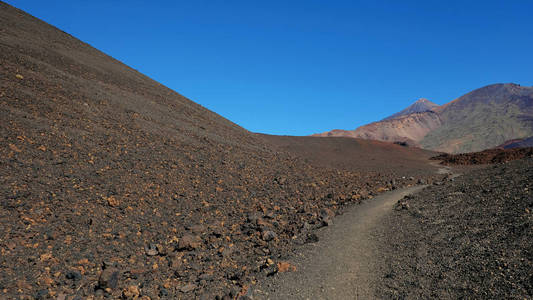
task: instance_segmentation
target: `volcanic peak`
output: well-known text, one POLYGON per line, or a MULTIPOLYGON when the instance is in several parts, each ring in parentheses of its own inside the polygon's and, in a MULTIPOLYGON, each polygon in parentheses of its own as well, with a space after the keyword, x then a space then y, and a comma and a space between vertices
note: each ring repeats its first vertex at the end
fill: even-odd
POLYGON ((414 113, 416 113, 430 111, 439 106, 425 98, 421 98, 403 110, 388 117, 382 120, 388 120, 407 115, 414 113))

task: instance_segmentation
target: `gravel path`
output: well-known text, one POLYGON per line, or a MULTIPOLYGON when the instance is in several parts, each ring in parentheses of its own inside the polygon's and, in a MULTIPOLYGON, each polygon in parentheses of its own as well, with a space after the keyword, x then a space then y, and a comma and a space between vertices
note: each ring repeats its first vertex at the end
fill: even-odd
POLYGON ((376 235, 381 234, 376 229, 382 218, 393 209, 394 204, 403 197, 421 190, 425 186, 417 186, 388 192, 349 210, 334 219, 335 224, 318 230, 319 242, 305 245, 301 251, 288 260, 296 266, 297 272, 280 273, 260 283, 253 292, 253 299, 367 299, 374 298, 376 268, 378 263, 375 255, 380 249, 375 241, 379 239, 376 235))

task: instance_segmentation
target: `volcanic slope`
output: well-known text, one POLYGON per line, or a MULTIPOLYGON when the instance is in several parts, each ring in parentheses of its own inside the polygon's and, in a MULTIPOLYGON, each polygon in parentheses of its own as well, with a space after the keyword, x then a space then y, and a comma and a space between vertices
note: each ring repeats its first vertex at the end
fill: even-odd
POLYGON ((375 297, 386 299, 531 299, 533 295, 533 194, 533 157, 507 163, 495 165, 476 170, 438 186, 431 186, 412 196, 403 199, 397 209, 383 220, 382 253, 387 254, 382 260, 384 264, 375 297))
POLYGON ((423 112, 430 111, 439 106, 439 105, 432 102, 427 99, 423 98, 421 98, 411 105, 405 109, 386 118, 383 120, 393 119, 398 117, 407 115, 415 113, 419 113, 423 112))
POLYGON ((533 134, 533 87, 525 87, 510 83, 508 84, 494 84, 473 91, 453 101, 441 106, 433 106, 428 110, 409 113, 409 108, 384 120, 368 124, 360 127, 355 130, 335 130, 315 135, 320 136, 343 136, 394 142, 399 141, 419 146, 426 149, 456 153, 478 151, 498 146, 508 140, 528 137, 533 134))
POLYGON ((331 137, 323 138, 304 136, 299 137, 291 136, 286 136, 266 135, 260 134, 259 136, 275 149, 287 152, 302 158, 307 162, 316 166, 321 167, 340 169, 350 171, 379 172, 379 171, 392 172, 398 177, 405 176, 426 176, 428 173, 427 161, 437 153, 421 149, 402 146, 391 143, 372 140, 357 139, 342 137, 331 137))
POLYGON ((473 91, 459 98, 436 109, 442 120, 442 126, 430 131, 419 143, 425 148, 454 153, 478 151, 498 146, 508 140, 533 136, 533 87, 525 87, 514 84, 494 84, 473 91))
MULTIPOLYGON (((152 299, 233 296, 266 273, 272 274, 272 264, 298 241, 305 240, 303 225, 321 226, 320 211, 326 208, 333 214, 343 207, 384 189, 401 174, 384 168, 378 172, 361 172, 321 167, 306 163, 294 155, 274 149, 264 140, 65 33, 7 4, 0 2, 0 222, 0 298, 105 297, 109 298, 147 296, 152 299)), ((397 186, 410 182, 397 180, 397 186)))

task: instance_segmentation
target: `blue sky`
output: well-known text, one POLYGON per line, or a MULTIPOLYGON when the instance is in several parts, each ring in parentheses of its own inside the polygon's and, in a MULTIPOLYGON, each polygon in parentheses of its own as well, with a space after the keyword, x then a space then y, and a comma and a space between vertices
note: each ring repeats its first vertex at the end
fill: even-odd
POLYGON ((421 96, 440 104, 448 102, 472 90, 491 83, 512 82, 528 86, 533 86, 533 1, 257 1, 201 1, 106 1, 7 0, 13 5, 52 24, 155 79, 185 96, 251 131, 275 134, 304 135, 330 130, 335 128, 350 129, 385 117, 404 108, 421 96))

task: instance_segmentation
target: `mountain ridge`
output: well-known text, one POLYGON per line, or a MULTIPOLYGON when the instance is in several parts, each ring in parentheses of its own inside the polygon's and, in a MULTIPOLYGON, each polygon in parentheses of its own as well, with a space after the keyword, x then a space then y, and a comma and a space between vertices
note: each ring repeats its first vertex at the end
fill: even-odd
POLYGON ((341 136, 388 141, 401 141, 430 150, 457 153, 478 151, 498 146, 508 140, 533 136, 533 87, 526 87, 511 83, 498 83, 485 86, 470 92, 441 106, 432 106, 430 110, 403 115, 399 114, 408 110, 412 105, 406 109, 385 119, 361 126, 354 130, 336 130, 313 135, 315 136, 341 136))
POLYGON ((439 105, 432 102, 425 98, 420 98, 412 104, 403 110, 383 119, 382 121, 396 118, 400 116, 408 115, 414 113, 430 111, 435 108, 440 106, 439 105))

